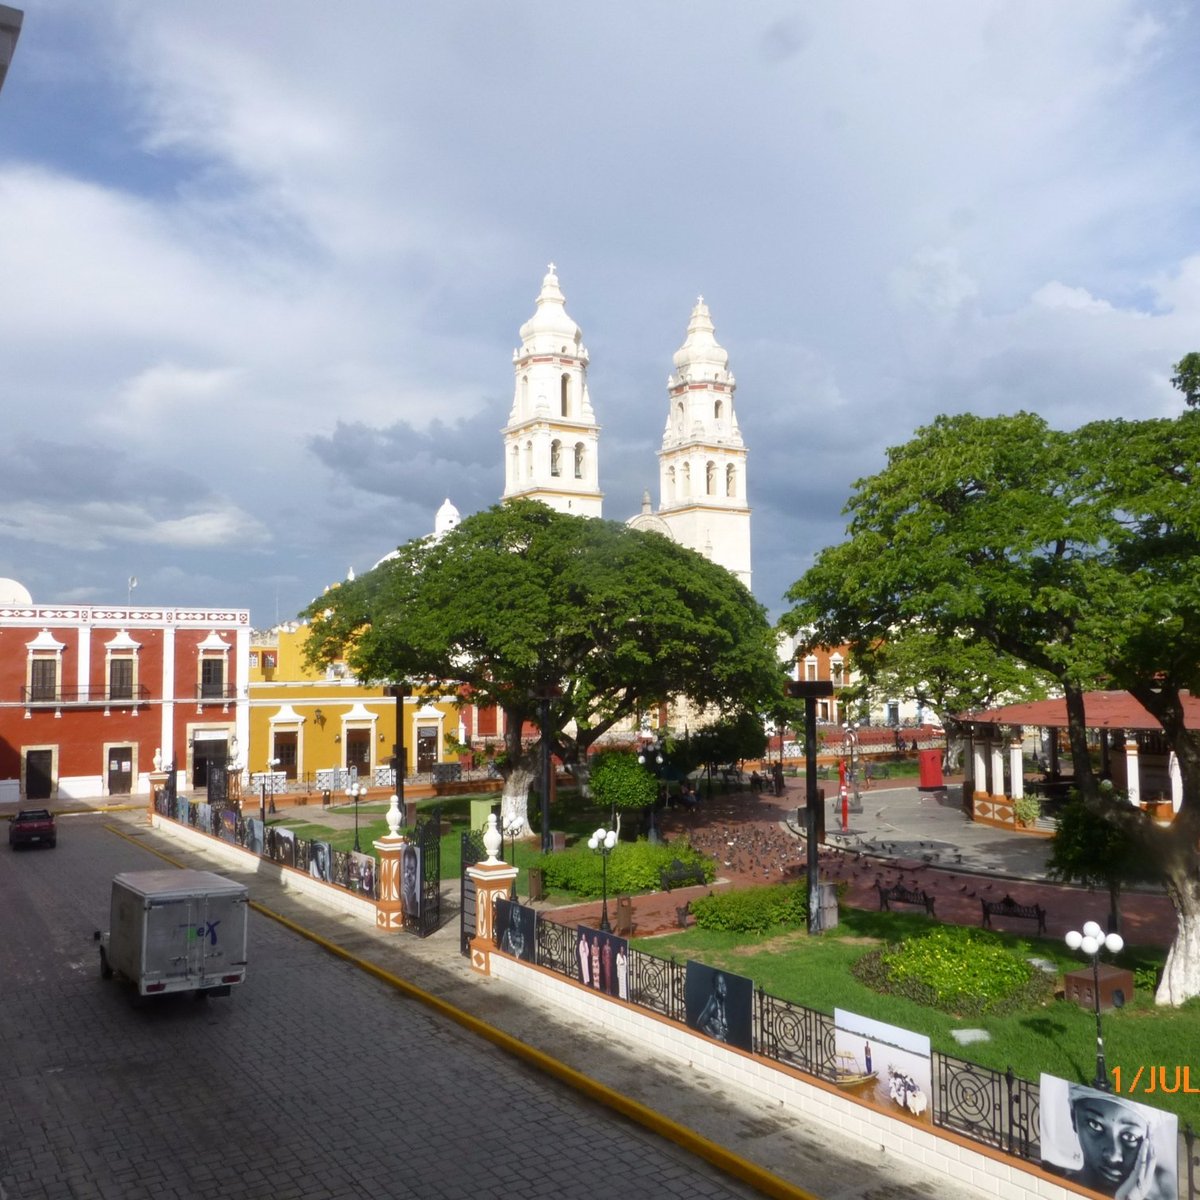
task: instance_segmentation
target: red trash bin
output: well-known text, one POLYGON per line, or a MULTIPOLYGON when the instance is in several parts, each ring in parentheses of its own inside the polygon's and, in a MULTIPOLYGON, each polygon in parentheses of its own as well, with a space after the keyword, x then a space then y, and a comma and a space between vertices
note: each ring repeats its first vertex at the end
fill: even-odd
POLYGON ((944 787, 941 750, 936 749, 919 750, 919 788, 924 789, 939 789, 944 787))

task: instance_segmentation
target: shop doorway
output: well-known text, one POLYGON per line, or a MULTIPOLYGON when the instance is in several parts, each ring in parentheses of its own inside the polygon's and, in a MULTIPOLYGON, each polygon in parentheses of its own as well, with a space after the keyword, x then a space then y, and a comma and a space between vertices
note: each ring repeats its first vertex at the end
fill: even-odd
POLYGON ((109 795, 129 795, 132 791, 132 770, 133 746, 114 746, 107 749, 107 790, 109 795))
POLYGON ((25 794, 28 800, 46 800, 51 798, 53 786, 53 753, 52 748, 26 751, 25 794))

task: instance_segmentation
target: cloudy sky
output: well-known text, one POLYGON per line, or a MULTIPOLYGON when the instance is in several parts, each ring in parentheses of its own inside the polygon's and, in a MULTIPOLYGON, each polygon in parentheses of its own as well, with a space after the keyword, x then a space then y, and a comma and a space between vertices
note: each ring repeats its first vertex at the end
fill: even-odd
POLYGON ((1170 365, 1200 345, 1200 12, 1190 4, 1087 0, 608 4, 269 0, 25 0, 25 22, 0 100, 0 574, 20 579, 40 602, 124 602, 131 574, 141 603, 247 605, 257 626, 291 617, 329 582, 428 530, 447 495, 465 514, 497 501, 504 486, 500 434, 513 396, 512 353, 551 259, 589 349, 606 517, 630 517, 656 479, 668 373, 697 295, 703 293, 738 381, 736 408, 748 447, 755 592, 772 613, 819 548, 840 538, 850 485, 938 413, 1038 411, 1063 428, 1096 417, 1176 413, 1170 365))

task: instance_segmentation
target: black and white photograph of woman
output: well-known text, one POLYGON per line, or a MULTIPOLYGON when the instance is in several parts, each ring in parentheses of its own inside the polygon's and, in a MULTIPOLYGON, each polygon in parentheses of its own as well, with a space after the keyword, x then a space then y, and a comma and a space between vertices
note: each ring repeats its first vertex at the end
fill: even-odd
POLYGON ((499 899, 496 903, 496 922, 500 935, 500 950, 524 961, 535 962, 536 940, 536 910, 511 900, 499 899))
POLYGON ((722 971, 694 961, 687 961, 685 978, 685 1013, 688 1026, 714 1039, 747 1051, 752 1051, 753 982, 748 978, 722 971))
POLYGON ((1176 1200, 1178 1193, 1177 1155, 1178 1119, 1174 1114, 1087 1086, 1042 1074, 1039 1101, 1042 1162, 1075 1183, 1118 1200, 1176 1200))
POLYGON ((415 919, 420 917, 421 907, 421 853, 418 846, 410 843, 401 850, 401 898, 406 919, 415 919))

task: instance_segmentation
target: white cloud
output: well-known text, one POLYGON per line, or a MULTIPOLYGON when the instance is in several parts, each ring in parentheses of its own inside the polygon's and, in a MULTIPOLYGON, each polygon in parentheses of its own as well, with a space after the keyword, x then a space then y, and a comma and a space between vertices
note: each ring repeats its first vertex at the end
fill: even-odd
POLYGON ((1061 4, 873 0, 758 16, 711 1, 617 17, 602 5, 572 13, 569 37, 534 4, 423 6, 350 0, 334 22, 315 0, 259 0, 222 9, 132 0, 56 0, 39 38, 23 37, 2 98, 10 151, 0 150, 0 372, 10 446, 36 466, 51 435, 90 447, 96 464, 6 504, 0 527, 0 572, 66 591, 91 586, 71 573, 136 551, 140 577, 188 601, 190 584, 274 610, 274 589, 255 580, 289 576, 298 608, 353 557, 364 567, 399 540, 426 532, 445 494, 467 510, 500 494, 500 429, 511 401, 511 350, 551 257, 588 344, 609 515, 630 515, 656 477, 668 369, 697 291, 707 296, 739 382, 738 413, 749 448, 758 593, 770 607, 837 525, 852 480, 880 466, 884 450, 942 411, 1035 409, 1061 425, 1100 415, 1173 410, 1167 368, 1199 341, 1200 261, 1193 197, 1200 193, 1200 96, 1190 55, 1200 18, 1185 7, 1148 10, 1135 0, 1066 0, 1061 4), (157 511, 138 494, 140 482, 169 465, 180 475, 156 486, 157 511))

